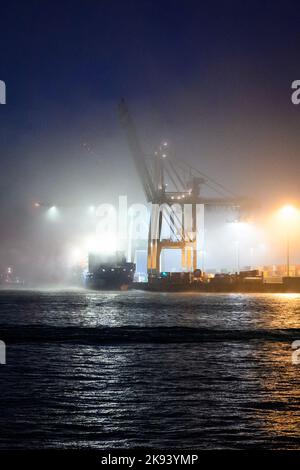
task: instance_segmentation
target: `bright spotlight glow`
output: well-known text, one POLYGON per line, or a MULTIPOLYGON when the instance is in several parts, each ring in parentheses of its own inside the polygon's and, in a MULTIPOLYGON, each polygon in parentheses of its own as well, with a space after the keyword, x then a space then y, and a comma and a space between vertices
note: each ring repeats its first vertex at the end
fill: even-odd
POLYGON ((294 206, 290 205, 284 205, 280 210, 280 214, 283 219, 288 220, 294 220, 298 214, 300 212, 294 206))
POLYGON ((100 254, 103 253, 114 253, 117 249, 117 238, 115 234, 111 233, 107 233, 96 236, 92 236, 86 238, 84 245, 85 249, 88 253, 96 253, 100 254))
POLYGON ((49 208, 47 212, 48 218, 52 219, 52 220, 56 219, 56 218, 58 214, 58 210, 56 206, 53 206, 49 208))
POLYGON ((89 214, 94 214, 96 209, 94 205, 90 205, 92 206, 89 206, 88 210, 89 214))
POLYGON ((70 253, 70 260, 71 264, 78 264, 82 258, 82 253, 80 249, 78 248, 73 248, 70 253))
POLYGON ((90 236, 86 238, 84 245, 85 250, 89 253, 90 252, 96 253, 100 251, 100 249, 98 241, 96 237, 97 236, 90 236))
POLYGON ((102 235, 97 238, 99 238, 100 248, 100 252, 105 253, 112 253, 116 251, 117 249, 117 238, 115 234, 111 233, 107 233, 102 235))

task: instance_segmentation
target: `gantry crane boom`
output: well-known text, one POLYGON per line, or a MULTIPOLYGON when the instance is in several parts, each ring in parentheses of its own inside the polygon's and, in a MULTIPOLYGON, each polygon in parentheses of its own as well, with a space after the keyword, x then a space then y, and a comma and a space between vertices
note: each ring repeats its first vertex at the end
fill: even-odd
POLYGON ((143 186, 144 191, 147 198, 148 202, 153 202, 156 197, 156 191, 154 183, 146 163, 144 156, 136 131, 135 126, 131 117, 129 113, 127 105, 124 99, 122 99, 119 104, 118 110, 120 119, 123 127, 126 133, 131 153, 133 157, 136 169, 143 186))

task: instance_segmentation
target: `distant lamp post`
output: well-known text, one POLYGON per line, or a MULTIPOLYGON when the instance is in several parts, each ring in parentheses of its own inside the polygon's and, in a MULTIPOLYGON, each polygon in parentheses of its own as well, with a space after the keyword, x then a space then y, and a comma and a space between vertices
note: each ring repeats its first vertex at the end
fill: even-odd
POLYGON ((243 225, 245 225, 241 221, 239 217, 232 222, 234 228, 235 236, 236 238, 234 242, 235 260, 235 268, 236 273, 240 273, 240 241, 241 235, 240 230, 243 225))
POLYGON ((290 232, 292 223, 295 222, 296 219, 299 214, 299 210, 295 207, 291 205, 284 205, 280 210, 280 215, 281 219, 285 224, 287 236, 286 237, 286 265, 287 277, 291 276, 290 275, 290 237, 291 233, 290 232))
POLYGON ((236 265, 236 273, 240 274, 240 242, 241 241, 237 240, 235 242, 235 247, 236 265))

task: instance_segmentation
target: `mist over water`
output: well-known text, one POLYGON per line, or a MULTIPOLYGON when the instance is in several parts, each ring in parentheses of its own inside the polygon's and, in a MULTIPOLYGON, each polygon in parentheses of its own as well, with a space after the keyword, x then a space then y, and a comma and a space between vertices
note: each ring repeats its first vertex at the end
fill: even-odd
MULTIPOLYGON (((66 286, 80 285, 82 275, 88 268, 88 254, 95 249, 105 252, 111 249, 121 250, 128 259, 136 263, 136 272, 145 274, 147 270, 147 242, 149 217, 143 217, 144 230, 141 237, 133 238, 127 232, 127 239, 118 239, 116 226, 111 233, 99 232, 98 227, 100 218, 91 211, 91 206, 82 206, 78 208, 60 207, 53 215, 49 208, 39 207, 30 216, 31 226, 30 237, 22 239, 22 249, 17 247, 10 249, 5 245, 1 247, 2 252, 0 269, 3 274, 10 267, 16 276, 24 280, 27 287, 66 286)), ((243 217, 237 222, 239 214, 231 209, 205 208, 204 223, 199 229, 203 235, 198 245, 198 267, 207 272, 236 272, 242 269, 264 268, 262 266, 285 265, 287 232, 286 224, 278 217, 278 208, 268 212, 258 208, 243 217)), ((182 271, 180 250, 163 250, 161 257, 161 271, 182 271)), ((298 242, 300 225, 298 222, 289 229, 291 265, 300 264, 298 242)), ((118 200, 108 204, 118 213, 118 200)), ((150 214, 150 206, 143 204, 144 210, 150 214)), ((132 204, 138 204, 134 201, 128 201, 128 211, 132 204)), ((134 231, 132 224, 130 229, 134 231)))

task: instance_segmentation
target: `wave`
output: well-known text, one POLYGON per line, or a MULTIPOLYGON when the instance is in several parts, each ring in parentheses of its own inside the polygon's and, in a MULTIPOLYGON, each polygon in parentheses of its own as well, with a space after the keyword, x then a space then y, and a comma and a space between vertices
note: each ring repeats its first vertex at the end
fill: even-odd
POLYGON ((1 327, 0 332, 1 339, 8 343, 52 342, 57 343, 94 344, 147 343, 190 343, 236 341, 252 341, 256 340, 263 341, 290 342, 300 338, 300 328, 280 329, 245 329, 235 330, 203 328, 181 327, 139 327, 135 326, 113 327, 75 327, 35 326, 18 326, 9 326, 1 327))

